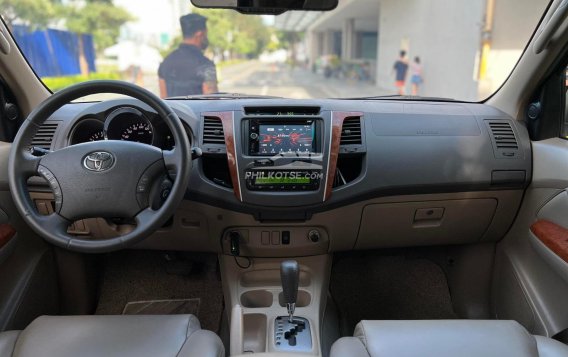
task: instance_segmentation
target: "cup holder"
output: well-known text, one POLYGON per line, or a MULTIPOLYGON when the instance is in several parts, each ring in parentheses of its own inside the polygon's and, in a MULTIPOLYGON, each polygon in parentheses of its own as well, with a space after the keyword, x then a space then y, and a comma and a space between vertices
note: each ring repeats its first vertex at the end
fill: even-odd
POLYGON ((246 292, 242 294, 240 299, 242 307, 251 308, 264 308, 271 307, 273 302, 273 295, 271 292, 264 290, 252 290, 246 292))
MULTIPOLYGON (((296 307, 305 307, 309 305, 311 301, 311 295, 307 292, 303 290, 299 290, 297 296, 296 307)), ((286 304, 284 300, 283 293, 281 292, 278 299, 279 300, 279 304, 282 308, 286 306, 286 304)))

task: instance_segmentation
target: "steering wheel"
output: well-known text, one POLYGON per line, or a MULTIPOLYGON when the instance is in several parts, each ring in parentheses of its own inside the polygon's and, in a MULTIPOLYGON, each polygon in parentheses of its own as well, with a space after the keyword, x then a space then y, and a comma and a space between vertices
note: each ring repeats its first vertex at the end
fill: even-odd
POLYGON ((162 226, 173 214, 183 198, 188 184, 191 167, 191 150, 189 140, 178 116, 165 102, 147 90, 130 83, 104 80, 85 82, 71 86, 52 95, 35 109, 22 124, 11 147, 8 170, 10 190, 16 206, 25 221, 48 242, 68 250, 87 253, 99 253, 119 250, 141 241, 162 226), (90 94, 111 93, 126 95, 142 101, 156 111, 172 132, 175 144, 173 150, 163 151, 153 146, 134 142, 112 140, 81 143, 38 156, 33 153, 29 146, 39 127, 58 109, 76 99, 90 94), (119 218, 133 219, 137 226, 131 231, 118 237, 104 240, 90 240, 70 235, 66 232, 72 221, 92 217, 119 218), (38 175, 44 177, 49 183, 55 197, 55 211, 49 215, 39 214, 27 191, 27 178, 38 175), (157 181, 165 177, 174 178, 173 182, 161 187, 163 205, 153 208, 151 197, 155 195, 157 181))

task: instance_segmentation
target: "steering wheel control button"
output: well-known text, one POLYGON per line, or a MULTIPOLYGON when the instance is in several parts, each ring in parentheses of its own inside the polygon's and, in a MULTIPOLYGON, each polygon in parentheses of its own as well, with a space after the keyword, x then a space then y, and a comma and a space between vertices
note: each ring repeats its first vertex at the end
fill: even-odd
POLYGON ((44 166, 40 165, 37 170, 40 175, 45 179, 46 179, 52 191, 54 196, 55 210, 58 214, 60 212, 62 204, 62 192, 59 184, 54 175, 44 166))
MULTIPOLYGON (((144 171, 139 180, 136 187, 136 194, 139 205, 143 208, 148 207, 150 201, 149 196, 153 183, 160 175, 165 173, 166 171, 163 161, 159 160, 152 164, 144 171)), ((160 186, 160 196, 162 196, 164 189, 171 190, 171 185, 165 187, 163 182, 160 186)))
POLYGON ((106 171, 112 168, 115 162, 115 158, 111 153, 104 151, 96 151, 88 154, 84 157, 83 161, 83 165, 87 170, 97 172, 101 172, 106 171))

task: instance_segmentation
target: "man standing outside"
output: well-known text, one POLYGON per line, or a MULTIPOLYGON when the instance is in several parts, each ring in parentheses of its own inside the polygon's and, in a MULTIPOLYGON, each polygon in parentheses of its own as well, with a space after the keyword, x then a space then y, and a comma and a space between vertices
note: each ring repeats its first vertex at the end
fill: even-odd
POLYGON ((202 54, 209 44, 207 34, 206 21, 206 17, 196 14, 188 14, 181 17, 180 21, 183 37, 183 41, 178 48, 165 58, 158 70, 160 93, 161 98, 179 96, 183 96, 199 94, 208 94, 218 92, 217 81, 216 68, 214 63, 202 54))
POLYGON ((399 54, 399 59, 394 63, 393 69, 395 72, 395 85, 398 89, 398 95, 405 95, 405 86, 406 78, 409 66, 406 57, 406 51, 401 50, 399 54))

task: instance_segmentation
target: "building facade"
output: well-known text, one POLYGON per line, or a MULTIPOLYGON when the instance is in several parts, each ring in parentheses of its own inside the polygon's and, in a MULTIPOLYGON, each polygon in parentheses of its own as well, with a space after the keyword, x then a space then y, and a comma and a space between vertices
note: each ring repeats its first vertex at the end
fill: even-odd
POLYGON ((409 61, 419 55, 423 66, 424 81, 420 89, 419 95, 446 97, 474 100, 485 97, 496 89, 510 73, 548 4, 548 0, 340 0, 338 7, 333 12, 307 13, 295 12, 277 17, 276 26, 286 30, 306 31, 305 38, 308 58, 312 66, 322 57, 336 56, 342 63, 364 64, 376 86, 388 91, 394 91, 393 65, 400 50, 406 50, 409 61))

